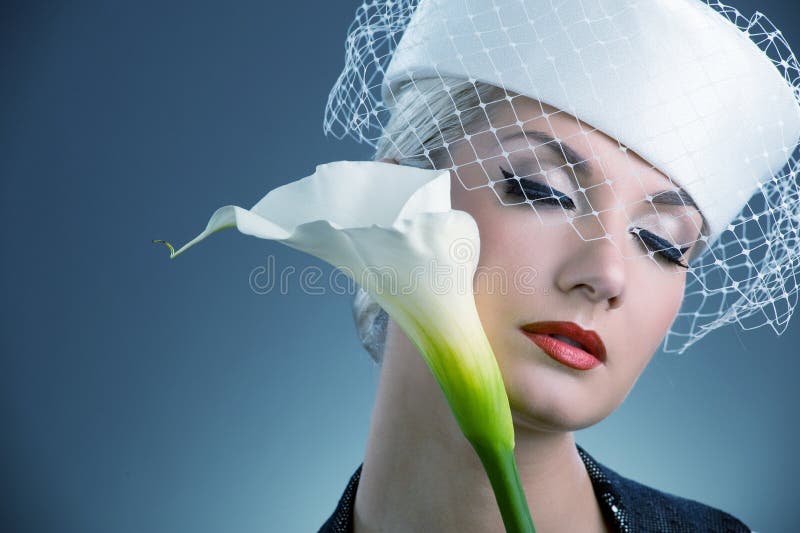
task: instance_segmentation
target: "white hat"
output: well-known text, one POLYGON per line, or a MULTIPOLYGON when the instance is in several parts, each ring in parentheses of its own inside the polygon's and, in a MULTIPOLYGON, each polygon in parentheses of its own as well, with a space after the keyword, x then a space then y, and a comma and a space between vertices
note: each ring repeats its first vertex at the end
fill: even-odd
POLYGON ((383 102, 391 108, 397 85, 412 78, 441 77, 467 78, 491 84, 543 102, 571 114, 628 147, 688 191, 708 223, 712 238, 726 228, 763 181, 770 178, 784 167, 800 135, 800 106, 793 88, 764 53, 730 21, 699 0, 587 0, 559 2, 554 9, 551 0, 422 0, 413 14, 385 74, 382 89, 383 102))

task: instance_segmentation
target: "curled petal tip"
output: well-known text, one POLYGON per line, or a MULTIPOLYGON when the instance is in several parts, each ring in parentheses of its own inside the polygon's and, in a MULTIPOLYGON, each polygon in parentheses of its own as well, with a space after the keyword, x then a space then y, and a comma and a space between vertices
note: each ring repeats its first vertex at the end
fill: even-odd
POLYGON ((164 240, 154 239, 151 241, 154 243, 161 243, 163 244, 169 249, 170 253, 170 259, 174 258, 175 254, 175 250, 173 246, 168 242, 164 240))

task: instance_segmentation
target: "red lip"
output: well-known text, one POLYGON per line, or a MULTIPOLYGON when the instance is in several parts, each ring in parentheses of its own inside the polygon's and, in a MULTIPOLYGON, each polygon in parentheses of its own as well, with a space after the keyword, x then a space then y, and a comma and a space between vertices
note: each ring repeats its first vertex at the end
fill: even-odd
POLYGON ((554 321, 536 322, 522 326, 523 332, 547 354, 560 362, 577 369, 586 370, 597 366, 606 361, 606 352, 604 344, 596 332, 584 330, 574 322, 554 321), (584 349, 573 346, 568 343, 550 336, 551 334, 560 335, 580 344, 584 349))

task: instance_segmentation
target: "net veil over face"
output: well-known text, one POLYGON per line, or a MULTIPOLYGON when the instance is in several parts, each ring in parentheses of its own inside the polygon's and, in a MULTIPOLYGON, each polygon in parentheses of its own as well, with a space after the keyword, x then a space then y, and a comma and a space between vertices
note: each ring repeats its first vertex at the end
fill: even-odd
MULTIPOLYGON (((350 136, 406 164, 457 171, 465 165, 503 167, 502 177, 485 172, 485 180, 460 182, 466 189, 497 188, 499 181, 526 190, 523 202, 512 203, 498 194, 498 202, 519 209, 524 202, 543 224, 570 224, 585 240, 611 238, 610 234, 580 232, 587 218, 601 224, 604 209, 652 215, 628 218, 631 233, 644 244, 637 249, 614 242, 628 260, 652 260, 669 275, 686 275, 683 304, 664 340, 664 350, 682 352, 712 330, 733 322, 746 329, 770 325, 777 334, 784 332, 798 299, 797 273, 800 262, 800 193, 798 189, 798 141, 800 134, 800 71, 795 57, 779 30, 761 13, 748 17, 718 1, 706 0, 375 0, 362 3, 348 32, 344 68, 331 91, 325 112, 324 131, 339 138, 350 136), (653 197, 642 184, 639 205, 593 206, 593 188, 644 182, 634 160, 663 175, 666 191, 653 197), (538 122, 556 114, 572 116, 579 127, 565 139, 530 127, 517 112, 523 102, 539 104, 538 122), (526 137, 528 145, 486 156, 475 149, 465 161, 463 146, 479 136, 498 140, 513 129, 526 137), (616 176, 606 172, 602 154, 592 150, 592 139, 600 134, 614 140, 631 162, 631 171, 616 176), (563 216, 542 216, 542 206, 561 206, 563 216), (691 222, 691 239, 676 229, 676 218, 684 228, 691 222), (592 182, 581 179, 586 168, 595 173, 592 182), (544 158, 542 152, 561 153, 561 158, 544 158), (687 268, 664 263, 664 256, 687 268), (460 159, 453 157, 458 144, 460 159)), ((361 318, 381 326, 380 314, 372 311, 361 318)))

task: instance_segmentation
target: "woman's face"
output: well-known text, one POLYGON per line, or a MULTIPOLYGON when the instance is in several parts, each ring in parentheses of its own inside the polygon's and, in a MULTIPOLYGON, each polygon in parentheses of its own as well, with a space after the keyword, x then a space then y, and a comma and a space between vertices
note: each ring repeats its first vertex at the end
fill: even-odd
POLYGON ((452 207, 472 214, 480 231, 480 259, 474 285, 477 309, 503 375, 516 424, 547 430, 578 430, 604 419, 624 400, 666 334, 681 304, 686 270, 655 253, 648 256, 648 247, 631 229, 644 228, 679 248, 689 247, 698 237, 703 218, 695 208, 682 205, 657 205, 647 200, 658 191, 679 189, 669 179, 619 143, 567 114, 528 98, 518 97, 486 108, 495 131, 481 132, 450 146, 449 153, 457 169, 452 170, 452 207), (604 363, 589 370, 578 370, 553 359, 523 333, 521 326, 540 321, 570 321, 599 334, 608 354, 604 363), (510 188, 518 180, 505 178, 511 175, 550 186, 560 202, 538 200, 536 185, 510 188), (494 180, 494 186, 467 190, 494 180), (543 144, 547 137, 560 140, 543 144))

